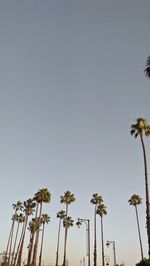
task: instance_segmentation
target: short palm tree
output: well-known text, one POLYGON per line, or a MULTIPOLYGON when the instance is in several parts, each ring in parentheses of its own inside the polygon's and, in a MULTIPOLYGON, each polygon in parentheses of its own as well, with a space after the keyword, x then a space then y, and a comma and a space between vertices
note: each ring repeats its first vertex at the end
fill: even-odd
POLYGON ((59 211, 57 214, 57 218, 59 218, 58 234, 57 245, 56 258, 56 262, 55 266, 58 266, 59 250, 60 235, 61 223, 65 216, 65 211, 63 210, 59 211))
MULTIPOLYGON (((42 211, 43 203, 49 203, 51 199, 51 195, 47 188, 42 188, 44 189, 39 189, 37 193, 34 195, 34 199, 37 203, 38 206, 40 206, 39 215, 39 219, 40 219, 42 215, 42 211)), ((39 230, 37 230, 36 234, 34 247, 33 252, 32 265, 35 266, 36 266, 37 254, 38 247, 39 237, 39 230)))
POLYGON ((150 78, 150 56, 148 56, 146 63, 145 70, 144 71, 147 77, 150 78))
POLYGON ((39 266, 41 266, 42 253, 43 249, 44 237, 45 228, 45 224, 48 224, 50 221, 50 216, 47 214, 42 214, 41 222, 43 226, 42 230, 42 234, 41 245, 39 259, 39 266))
MULTIPOLYGON (((66 206, 66 210, 65 214, 67 218, 68 216, 68 209, 69 205, 75 201, 75 198, 74 193, 73 195, 70 191, 66 191, 63 196, 60 197, 60 202, 65 204, 66 206)), ((64 253, 63 266, 66 266, 66 249, 67 239, 67 235, 68 227, 66 222, 65 225, 65 231, 64 246, 64 253)))
POLYGON ((148 178, 147 161, 146 151, 143 136, 146 135, 144 136, 149 136, 150 134, 150 126, 148 125, 146 120, 142 118, 138 118, 136 121, 136 124, 132 124, 130 133, 132 134, 136 139, 139 135, 142 146, 143 155, 144 159, 144 163, 145 179, 145 185, 146 203, 146 222, 147 226, 148 244, 148 253, 150 259, 150 208, 149 195, 148 178))
POLYGON ((96 232, 96 216, 97 206, 101 203, 103 202, 102 197, 100 196, 96 193, 92 195, 94 196, 93 197, 90 202, 95 205, 94 212, 94 253, 93 251, 94 259, 94 266, 97 266, 97 241, 96 237, 97 239, 96 232))
POLYGON ((136 218, 137 222, 138 232, 140 245, 141 255, 142 261, 144 261, 143 250, 141 236, 140 230, 139 219, 138 214, 137 205, 140 205, 142 202, 142 200, 140 196, 135 194, 133 195, 132 196, 128 201, 130 203, 128 204, 135 207, 136 218))
POLYGON ((97 208, 97 209, 96 213, 100 216, 101 220, 101 234, 102 248, 102 266, 105 266, 104 257, 104 246, 103 231, 103 216, 106 215, 107 215, 107 210, 105 209, 107 209, 105 205, 102 203, 100 203, 97 208))

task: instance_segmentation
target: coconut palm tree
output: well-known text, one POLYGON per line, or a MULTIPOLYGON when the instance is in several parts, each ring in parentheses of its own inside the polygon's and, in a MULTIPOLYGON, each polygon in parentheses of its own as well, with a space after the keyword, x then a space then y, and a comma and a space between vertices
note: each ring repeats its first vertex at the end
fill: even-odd
POLYGON ((96 193, 92 195, 94 196, 93 197, 90 202, 95 205, 94 212, 94 253, 93 251, 94 259, 94 266, 97 266, 97 241, 96 237, 97 239, 96 232, 96 213, 98 204, 102 203, 103 201, 101 196, 100 196, 96 193))
POLYGON ((136 218, 137 222, 138 232, 140 245, 141 255, 142 261, 144 261, 143 250, 141 236, 140 230, 139 219, 138 214, 137 205, 140 205, 142 202, 142 200, 140 196, 135 194, 133 195, 132 196, 128 201, 130 203, 128 204, 135 207, 136 218))
POLYGON ((144 71, 147 77, 150 78, 150 56, 148 56, 146 63, 145 70, 144 71))
MULTIPOLYGON (((69 191, 67 191, 63 194, 65 195, 60 197, 60 202, 65 204, 66 206, 66 211, 65 213, 67 218, 68 216, 68 209, 69 205, 75 201, 75 197, 74 194, 73 194, 69 191)), ((65 225, 65 230, 64 245, 64 253, 63 266, 66 266, 66 249, 67 239, 67 235, 68 227, 66 222, 65 225)))
POLYGON ((23 229, 21 237, 21 240, 19 248, 17 263, 17 266, 20 266, 21 264, 22 255, 24 243, 26 231, 27 226, 28 222, 28 219, 30 215, 32 215, 35 210, 36 203, 35 202, 33 199, 29 199, 26 201, 24 201, 24 208, 25 218, 24 222, 23 229))
POLYGON ((150 126, 148 125, 146 120, 142 118, 138 118, 136 121, 136 124, 132 124, 130 133, 132 134, 136 139, 139 135, 142 147, 144 162, 145 180, 145 185, 146 203, 146 222, 147 226, 148 244, 148 254, 150 259, 150 210, 149 195, 148 178, 147 163, 147 159, 145 146, 143 136, 149 136, 150 134, 150 126))
POLYGON ((103 216, 107 214, 106 206, 102 203, 100 203, 97 208, 97 209, 96 213, 100 216, 101 222, 101 234, 102 248, 102 266, 105 266, 104 257, 104 246, 103 231, 103 216))
MULTIPOLYGON (((42 188, 44 189, 39 189, 37 193, 34 196, 34 200, 36 200, 37 204, 38 204, 40 209, 39 210, 39 219, 41 219, 42 213, 43 202, 44 203, 49 203, 51 199, 51 195, 47 188, 42 188)), ((39 235, 39 230, 37 230, 36 235, 35 242, 34 246, 33 253, 32 265, 35 266, 36 266, 37 254, 38 249, 39 235)))
POLYGON ((57 214, 57 218, 59 218, 58 234, 57 245, 56 258, 56 262, 55 266, 58 266, 58 262, 59 252, 59 247, 60 235, 61 223, 65 216, 65 211, 63 210, 59 211, 57 214))
POLYGON ((45 224, 48 224, 50 221, 50 216, 47 214, 42 214, 41 222, 43 226, 42 230, 42 234, 41 245, 39 259, 39 266, 41 266, 42 253, 43 249, 44 236, 45 228, 45 224))

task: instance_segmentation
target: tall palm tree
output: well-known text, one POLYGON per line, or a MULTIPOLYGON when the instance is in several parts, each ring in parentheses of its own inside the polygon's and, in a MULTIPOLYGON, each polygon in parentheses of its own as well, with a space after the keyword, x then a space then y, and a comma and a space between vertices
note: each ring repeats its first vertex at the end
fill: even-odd
POLYGON ((150 78, 150 56, 148 56, 146 63, 145 70, 144 71, 147 77, 150 78))
MULTIPOLYGON (((73 194, 69 191, 67 191, 63 194, 65 195, 60 197, 60 202, 65 204, 66 206, 66 217, 68 217, 68 208, 71 203, 75 201, 75 197, 74 194, 73 194)), ((63 266, 66 266, 66 249, 67 239, 67 235, 68 227, 66 222, 65 224, 65 231, 64 246, 64 255, 63 262, 63 266)))
POLYGON ((100 216, 101 222, 101 234, 102 248, 102 266, 105 266, 104 257, 104 246, 103 231, 103 216, 107 214, 106 206, 102 203, 100 203, 97 208, 97 209, 96 213, 100 216))
POLYGON ((128 201, 130 203, 128 204, 135 207, 136 218, 137 222, 138 232, 140 245, 141 255, 142 261, 144 261, 143 250, 141 236, 140 230, 139 219, 138 214, 137 205, 140 205, 142 202, 142 200, 140 196, 135 194, 133 195, 132 196, 128 201))
POLYGON ((12 217, 12 223, 10 232, 8 240, 7 245, 5 256, 5 260, 4 263, 6 263, 7 257, 8 254, 8 265, 10 264, 11 252, 12 246, 13 236, 14 230, 14 226, 16 219, 16 215, 18 210, 22 210, 23 206, 22 207, 22 203, 21 201, 17 201, 17 203, 16 204, 12 204, 14 211, 14 213, 12 217))
POLYGON ((20 224, 24 222, 25 217, 21 212, 20 214, 16 214, 17 216, 16 215, 17 226, 15 238, 13 247, 12 256, 11 264, 12 266, 14 262, 14 258, 16 246, 18 236, 19 230, 19 228, 20 224))
MULTIPOLYGON (((51 199, 51 195, 47 188, 42 188, 44 189, 39 189, 37 193, 35 194, 34 199, 40 207, 39 212, 39 219, 41 219, 42 211, 43 203, 49 203, 51 199)), ((39 230, 37 230, 36 235, 34 247, 33 252, 32 265, 35 266, 36 266, 37 254, 38 249, 39 235, 39 230)))
POLYGON ((24 208, 25 218, 23 228, 21 239, 20 245, 19 248, 17 263, 17 266, 20 266, 21 264, 22 255, 24 243, 26 231, 27 226, 28 222, 28 219, 30 215, 32 215, 35 209, 36 204, 33 199, 29 199, 26 201, 24 201, 24 208))
POLYGON ((41 245, 39 259, 39 266, 41 266, 42 253, 43 249, 44 236, 45 228, 45 224, 48 224, 50 221, 50 216, 47 214, 42 214, 41 222, 43 226, 42 230, 42 234, 41 245))
MULTIPOLYGON (((67 227, 66 236, 66 242, 65 245, 66 243, 65 249, 67 245, 67 243, 68 230, 71 226, 72 228, 74 224, 74 220, 71 220, 73 219, 69 216, 65 216, 63 220, 63 225, 65 229, 65 231, 67 227)), ((65 254, 65 258, 63 262, 63 265, 68 265, 66 257, 66 253, 65 254)), ((66 250, 64 251, 66 252, 66 250)))
POLYGON ((148 125, 146 120, 142 118, 138 118, 136 121, 136 124, 132 124, 131 126, 131 130, 130 132, 132 136, 133 134, 135 138, 140 137, 140 142, 141 140, 143 154, 144 162, 145 180, 145 185, 146 203, 146 222, 147 226, 148 244, 148 254, 150 259, 150 208, 149 195, 148 178, 147 163, 147 159, 145 146, 143 136, 149 136, 150 134, 150 126, 148 125))
POLYGON ((102 203, 103 202, 102 197, 97 194, 99 193, 95 193, 94 192, 93 197, 90 202, 95 205, 94 212, 94 253, 93 251, 94 259, 94 266, 97 266, 97 241, 96 237, 97 239, 96 232, 96 213, 98 204, 102 203))
POLYGON ((55 266, 58 266, 58 261, 59 253, 59 249, 60 235, 61 223, 65 216, 65 211, 63 210, 59 211, 57 214, 57 218, 59 218, 58 234, 57 245, 56 258, 56 262, 55 266))
POLYGON ((41 225, 41 218, 39 221, 39 218, 32 218, 32 219, 29 223, 28 229, 30 232, 30 236, 28 248, 28 253, 27 262, 27 266, 29 266, 31 261, 31 257, 33 248, 34 239, 34 235, 39 229, 41 225))

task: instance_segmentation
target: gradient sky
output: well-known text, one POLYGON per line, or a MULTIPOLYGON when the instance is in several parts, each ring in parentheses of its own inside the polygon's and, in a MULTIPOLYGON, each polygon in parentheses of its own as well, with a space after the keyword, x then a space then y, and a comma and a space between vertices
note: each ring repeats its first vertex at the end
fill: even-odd
MULTIPOLYGON (((104 219, 104 240, 116 240, 117 262, 132 266, 140 260, 140 253, 134 209, 128 206, 128 200, 134 192, 143 198, 143 203, 139 210, 144 252, 147 257, 147 238, 145 224, 145 195, 143 163, 142 152, 139 139, 135 140, 129 135, 130 125, 139 117, 143 117, 150 121, 150 80, 146 79, 143 72, 146 59, 150 52, 150 0, 128 0, 124 1, 116 0, 41 0, 10 1, 2 0, 0 4, 0 138, 0 168, 1 184, 0 188, 1 202, 1 218, 0 227, 1 235, 0 252, 5 249, 11 221, 12 203, 32 197, 39 188, 47 187, 52 195, 52 202, 43 210, 51 215, 51 223, 48 227, 45 239, 46 243, 44 251, 44 264, 55 263, 56 244, 58 221, 55 213, 64 208, 60 203, 60 197, 67 189, 75 194, 76 200, 70 207, 70 214, 74 220, 78 217, 91 219, 91 259, 93 251, 93 213, 94 209, 90 202, 93 192, 102 195, 108 210, 108 215, 104 219)), ((85 256, 85 226, 79 230, 75 228, 70 229, 68 237, 68 259, 71 266, 80 265, 80 259, 85 256)), ((98 223, 98 261, 101 266, 100 222, 98 223)), ((105 254, 110 256, 110 266, 113 266, 112 248, 105 248, 105 254)), ((150 161, 150 140, 146 140, 148 159, 150 161)), ((62 236, 61 241, 61 254, 63 241, 62 236)))

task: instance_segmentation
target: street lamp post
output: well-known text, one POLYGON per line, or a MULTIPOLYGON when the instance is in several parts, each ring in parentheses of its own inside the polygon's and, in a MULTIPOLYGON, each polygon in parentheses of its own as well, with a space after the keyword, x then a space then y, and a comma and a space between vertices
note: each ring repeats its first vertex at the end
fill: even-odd
POLYGON ((111 246, 110 245, 111 243, 113 247, 114 261, 114 266, 116 266, 117 265, 116 260, 116 254, 115 245, 115 241, 110 241, 108 240, 106 244, 107 247, 111 246))
POLYGON ((86 250, 87 254, 86 254, 88 258, 88 266, 90 266, 90 220, 88 219, 78 218, 76 225, 78 226, 78 228, 83 224, 81 223, 85 223, 86 225, 86 237, 87 251, 86 250))

